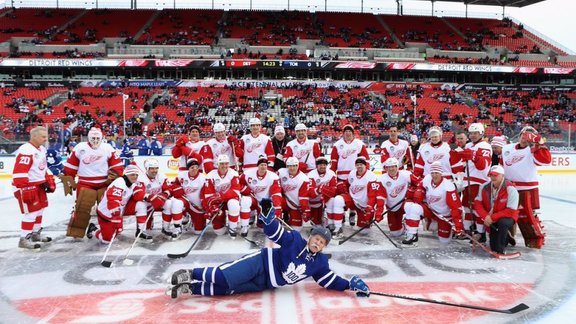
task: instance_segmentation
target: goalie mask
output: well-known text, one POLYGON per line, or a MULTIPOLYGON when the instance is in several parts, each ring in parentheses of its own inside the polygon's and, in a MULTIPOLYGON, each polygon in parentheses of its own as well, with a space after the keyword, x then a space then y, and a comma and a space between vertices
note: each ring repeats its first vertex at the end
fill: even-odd
POLYGON ((88 141, 91 146, 93 149, 97 149, 100 145, 102 143, 103 135, 100 129, 92 127, 88 133, 88 141))

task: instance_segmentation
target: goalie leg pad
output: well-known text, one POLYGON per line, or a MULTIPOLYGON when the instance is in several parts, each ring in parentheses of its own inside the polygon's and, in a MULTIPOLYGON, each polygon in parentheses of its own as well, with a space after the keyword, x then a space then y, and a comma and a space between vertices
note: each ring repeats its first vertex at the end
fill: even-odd
POLYGON ((527 247, 540 249, 544 244, 544 235, 539 218, 533 213, 532 203, 534 200, 532 197, 532 190, 520 191, 518 225, 523 236, 527 247))
POLYGON ((74 194, 73 193, 73 190, 77 189, 76 188, 76 183, 73 176, 61 175, 60 178, 63 184, 64 192, 65 196, 74 194))
POLYGON ((69 223, 66 235, 77 238, 83 238, 90 220, 90 212, 92 207, 96 203, 97 199, 98 191, 88 188, 84 187, 80 189, 76 203, 75 210, 69 223))

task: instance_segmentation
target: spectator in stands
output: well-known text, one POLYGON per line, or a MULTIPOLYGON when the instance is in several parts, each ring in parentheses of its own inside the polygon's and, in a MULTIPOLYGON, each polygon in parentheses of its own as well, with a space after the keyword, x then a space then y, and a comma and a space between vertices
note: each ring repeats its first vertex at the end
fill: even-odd
POLYGON ((151 150, 153 155, 160 156, 163 154, 163 149, 162 144, 159 140, 158 141, 156 136, 152 136, 151 139, 151 150))
POLYGON ((276 157, 273 168, 275 172, 282 168, 287 168, 284 159, 284 154, 285 148, 290 139, 286 137, 286 133, 284 127, 280 125, 275 127, 274 134, 273 138, 271 140, 274 151, 276 157))

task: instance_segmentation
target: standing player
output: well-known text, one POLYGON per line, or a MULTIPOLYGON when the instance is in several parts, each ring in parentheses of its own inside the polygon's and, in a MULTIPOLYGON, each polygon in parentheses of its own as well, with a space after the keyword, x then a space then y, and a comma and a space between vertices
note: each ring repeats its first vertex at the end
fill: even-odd
POLYGON ((395 158, 389 158, 382 164, 386 172, 381 175, 380 180, 386 194, 386 198, 387 218, 391 236, 398 237, 404 233, 403 218, 404 214, 411 212, 418 214, 422 214, 420 206, 408 200, 412 199, 414 188, 418 186, 419 180, 410 172, 406 170, 399 170, 399 161, 395 158), (416 208, 415 212, 410 211, 412 208, 416 208))
POLYGON ((169 213, 163 214, 163 226, 162 233, 175 239, 179 238, 182 228, 182 223, 183 213, 187 213, 191 216, 194 234, 198 234, 206 227, 206 213, 202 205, 202 201, 204 198, 204 187, 206 183, 206 177, 200 170, 199 160, 192 158, 187 161, 188 171, 180 171, 172 186, 172 193, 173 197, 169 200, 169 213), (169 228, 172 223, 174 231, 169 228))
POLYGON ((47 128, 39 126, 34 128, 30 132, 30 141, 24 144, 17 150, 13 174, 13 179, 12 183, 14 195, 18 201, 21 213, 23 214, 20 238, 18 245, 19 248, 36 249, 42 248, 40 243, 46 243, 53 240, 49 237, 41 235, 43 214, 44 208, 48 207, 48 201, 46 193, 51 193, 55 191, 56 187, 54 179, 47 166, 46 157, 46 149, 44 146, 48 138, 47 128))
MULTIPOLYGON (((144 186, 137 181, 140 172, 138 167, 134 165, 130 165, 124 170, 124 174, 113 181, 107 188, 97 208, 98 221, 100 228, 92 227, 88 235, 91 239, 92 235, 91 231, 95 230, 94 236, 103 243, 109 243, 113 237, 123 231, 123 217, 126 206, 131 199, 136 202, 144 200, 145 191, 144 186)), ((138 236, 138 231, 135 236, 138 236)))
POLYGON ((258 161, 258 165, 256 169, 252 168, 248 169, 240 176, 241 194, 240 211, 241 235, 245 237, 247 236, 251 212, 255 211, 259 213, 259 206, 258 202, 268 198, 272 201, 277 217, 282 217, 282 190, 280 186, 278 175, 272 171, 268 170, 268 160, 262 156, 258 161))
POLYGON ((478 193, 480 186, 488 181, 488 172, 491 164, 492 154, 492 150, 490 144, 483 140, 484 130, 484 126, 480 123, 472 123, 468 129, 470 142, 466 143, 465 148, 458 153, 464 164, 465 168, 465 176, 463 180, 464 188, 462 198, 465 213, 464 220, 464 230, 471 230, 473 226, 473 220, 476 220, 475 225, 476 231, 479 236, 478 240, 482 243, 486 242, 486 236, 483 219, 479 218, 475 218, 473 214, 473 202, 478 193))
POLYGON ((355 276, 349 281, 338 276, 329 268, 328 258, 321 252, 331 240, 330 232, 326 228, 314 227, 307 242, 297 231, 286 231, 275 217, 275 212, 269 207, 270 201, 262 203, 263 214, 259 216, 264 224, 264 232, 272 241, 280 246, 276 248, 264 248, 251 254, 246 255, 235 261, 225 263, 220 266, 190 269, 182 269, 174 272, 171 278, 171 282, 174 286, 168 289, 167 293, 173 298, 186 294, 210 296, 221 295, 228 295, 251 292, 258 292, 287 285, 292 285, 311 276, 322 287, 333 290, 342 291, 349 289, 355 292, 360 297, 369 297, 370 291, 367 285, 359 277, 355 276))
MULTIPOLYGON (((122 174, 122 163, 111 146, 107 144, 102 145, 102 133, 100 129, 96 128, 91 128, 88 134, 88 142, 82 142, 75 146, 70 156, 67 160, 64 166, 64 174, 73 182, 73 177, 78 176, 78 182, 76 186, 77 196, 75 208, 69 223, 66 235, 77 238, 83 238, 90 219, 90 212, 95 203, 100 200, 109 183, 108 181, 109 170, 114 170, 118 174, 122 174)), ((68 181, 64 176, 62 181, 68 181)))
POLYGON ((519 143, 513 143, 505 145, 502 152, 502 162, 506 175, 506 179, 514 183, 519 193, 520 199, 518 225, 524 238, 526 246, 536 248, 541 248, 544 243, 544 235, 539 219, 533 210, 540 208, 539 201, 537 166, 550 164, 552 160, 551 154, 547 147, 543 145, 545 141, 532 126, 526 126, 521 130, 519 143))
MULTIPOLYGON (((351 171, 355 169, 355 162, 359 157, 363 157, 365 161, 369 161, 369 155, 365 144, 360 140, 354 138, 354 127, 351 125, 346 125, 343 129, 343 137, 334 143, 331 153, 331 170, 337 174, 337 182, 346 182, 351 171)), ((356 224, 356 216, 352 210, 349 216, 349 222, 352 227, 356 224)), ((339 191, 338 194, 342 194, 347 193, 344 191, 339 191)))
MULTIPOLYGON (((312 194, 310 198, 311 219, 312 225, 323 225, 323 218, 325 207, 330 210, 333 209, 334 199, 336 192, 337 180, 336 175, 333 170, 328 169, 329 160, 323 156, 319 156, 316 160, 316 169, 309 172, 307 175, 311 182, 312 194)), ((334 216, 329 216, 328 218, 333 220, 334 216)))
POLYGON ((201 150, 201 154, 203 161, 203 168, 205 173, 208 173, 215 169, 214 162, 219 155, 227 155, 232 164, 232 168, 236 170, 236 163, 234 162, 236 158, 233 153, 234 149, 233 148, 237 141, 235 136, 231 135, 226 138, 226 127, 221 123, 216 123, 213 127, 215 137, 207 141, 205 146, 201 150))
MULTIPOLYGON (((218 168, 211 171, 206 177, 206 181, 204 191, 205 196, 204 205, 204 209, 211 215, 227 210, 228 214, 228 225, 229 235, 234 239, 237 235, 237 229, 240 211, 240 189, 239 176, 237 172, 229 168, 230 161, 227 155, 220 155, 217 160, 218 168)), ((220 235, 224 233, 224 227, 226 223, 225 213, 220 213, 212 222, 213 228, 216 234, 220 235)))
POLYGON ((435 161, 429 166, 430 172, 422 181, 419 185, 414 194, 414 202, 422 206, 406 210, 405 220, 406 228, 406 239, 402 241, 402 244, 409 245, 415 245, 418 241, 418 229, 420 220, 422 215, 426 218, 437 222, 438 226, 438 236, 441 243, 446 244, 450 242, 452 235, 452 224, 448 222, 451 219, 455 226, 457 234, 463 231, 461 202, 453 183, 443 177, 443 167, 441 161, 435 161))
POLYGON ((446 143, 442 141, 443 132, 438 126, 434 126, 429 129, 428 133, 430 141, 420 146, 414 169, 414 175, 421 178, 429 174, 431 164, 435 162, 439 162, 443 176, 448 179, 452 179, 452 174, 457 172, 462 166, 459 155, 455 151, 451 151, 450 146, 446 143))
POLYGON ((358 157, 355 162, 355 170, 349 173, 347 181, 338 184, 338 192, 346 192, 335 198, 334 206, 332 210, 328 209, 328 215, 332 214, 334 225, 334 236, 341 236, 342 232, 342 222, 344 215, 344 208, 346 207, 358 213, 358 227, 368 226, 373 219, 379 223, 383 218, 383 210, 385 203, 385 193, 380 182, 374 173, 368 169, 367 160, 363 157, 358 157))
POLYGON ((288 223, 295 230, 300 230, 304 222, 310 221, 309 188, 310 182, 307 176, 303 173, 299 171, 299 163, 298 159, 294 157, 290 157, 286 161, 287 168, 280 169, 278 172, 284 200, 283 205, 283 209, 288 211, 289 219, 288 223))
POLYGON ((287 159, 293 156, 297 158, 299 162, 299 170, 306 174, 315 169, 315 160, 322 154, 320 144, 315 140, 309 140, 307 137, 307 128, 304 124, 300 123, 295 126, 296 138, 288 143, 285 150, 284 158, 287 159))
POLYGON ((270 169, 272 170, 275 160, 275 155, 270 138, 266 135, 261 133, 261 121, 257 118, 251 118, 249 122, 250 134, 243 135, 238 142, 237 140, 235 151, 236 155, 241 161, 243 170, 257 167, 257 163, 261 155, 267 157, 270 169))
POLYGON ((400 169, 404 169, 405 165, 409 164, 413 165, 414 160, 409 142, 398 137, 399 133, 397 125, 390 126, 388 131, 389 139, 383 142, 381 146, 381 162, 383 163, 392 157, 396 159, 401 162, 400 169))
POLYGON ((175 145, 172 149, 172 157, 180 159, 179 164, 179 171, 186 171, 187 161, 190 158, 195 158, 201 161, 200 153, 205 144, 205 142, 201 140, 200 135, 200 128, 195 125, 190 127, 188 135, 183 135, 176 141, 175 145))
POLYGON ((502 151, 503 147, 507 144, 507 141, 505 136, 494 136, 491 141, 492 153, 493 151, 491 163, 492 166, 496 165, 500 165, 500 162, 502 158, 502 151))

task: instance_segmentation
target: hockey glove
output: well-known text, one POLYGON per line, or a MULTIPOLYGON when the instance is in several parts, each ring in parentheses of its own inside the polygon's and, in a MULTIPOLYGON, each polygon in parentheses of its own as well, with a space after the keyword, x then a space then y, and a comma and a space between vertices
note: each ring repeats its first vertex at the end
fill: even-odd
POLYGON ((522 134, 522 138, 531 143, 543 144, 543 142, 542 137, 538 134, 534 134, 529 132, 525 132, 522 134))
POLYGON ((165 193, 161 193, 159 194, 153 195, 148 198, 149 201, 154 209, 155 210, 159 210, 163 208, 166 201, 167 201, 168 197, 169 196, 165 193))
POLYGON ((356 292, 357 297, 368 297, 370 296, 370 292, 369 288, 365 282, 357 276, 353 276, 351 280, 350 281, 350 289, 355 292, 356 292))
POLYGON ((21 196, 22 202, 28 204, 36 202, 38 199, 38 195, 37 188, 33 186, 28 186, 30 187, 25 187, 20 189, 21 191, 21 196))
POLYGON ((48 193, 52 193, 55 192, 56 188, 56 184, 53 176, 48 174, 47 174, 45 178, 46 182, 41 185, 44 190, 48 193))
POLYGON ((373 207, 369 206, 367 206, 364 210, 364 211, 366 218, 367 219, 372 220, 374 216, 374 211, 373 207))
POLYGON ((113 211, 110 221, 117 234, 121 233, 123 230, 123 222, 122 217, 120 213, 120 211, 115 211, 114 213, 113 211))
POLYGON ((264 199, 260 200, 261 212, 259 216, 260 219, 264 224, 269 225, 273 222, 276 217, 276 212, 274 208, 272 208, 272 201, 269 199, 264 199))
POLYGON ((304 172, 306 172, 308 170, 308 166, 307 164, 303 162, 299 162, 299 171, 304 172))
POLYGON ((237 141, 238 140, 236 136, 232 135, 231 135, 227 137, 227 140, 230 145, 235 145, 235 144, 237 141))
POLYGON ((465 149, 459 153, 461 159, 465 161, 469 161, 474 159, 474 152, 470 149, 465 149))
POLYGON ((181 135, 177 140, 175 144, 175 146, 183 146, 189 141, 189 137, 186 135, 181 135))
POLYGON ((336 193, 337 195, 348 193, 348 186, 346 182, 338 182, 336 188, 337 188, 336 193))

